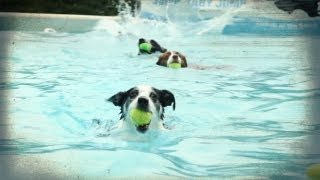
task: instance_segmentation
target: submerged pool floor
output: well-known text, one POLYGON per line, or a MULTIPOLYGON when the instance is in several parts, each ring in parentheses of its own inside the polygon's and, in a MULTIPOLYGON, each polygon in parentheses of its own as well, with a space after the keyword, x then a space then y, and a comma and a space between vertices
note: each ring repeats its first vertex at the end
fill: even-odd
MULTIPOLYGON (((135 19, 126 23, 119 23, 112 20, 103 22, 99 26, 113 24, 113 28, 101 28, 85 33, 39 32, 14 31, 14 44, 9 55, 8 82, 0 90, 8 92, 9 124, 10 140, 2 140, 3 149, 0 154, 14 156, 14 158, 38 159, 38 163, 44 162, 58 173, 92 177, 111 176, 115 177, 132 176, 232 177, 236 176, 257 178, 283 176, 301 178, 305 177, 305 169, 309 164, 320 161, 320 153, 307 153, 304 148, 311 145, 305 140, 309 135, 319 136, 319 125, 311 122, 311 104, 319 101, 319 88, 313 85, 312 68, 308 61, 310 54, 308 48, 310 41, 320 43, 319 37, 283 36, 225 35, 218 33, 204 32, 203 22, 190 22, 182 26, 149 20, 135 19), (161 89, 167 89, 174 93, 177 104, 175 112, 171 107, 165 108, 165 122, 172 130, 164 132, 150 132, 147 139, 135 141, 114 137, 110 128, 118 122, 120 109, 105 101, 114 94, 140 84, 146 84, 161 89), (159 54, 138 56, 137 41, 140 37, 152 38, 168 49, 182 52, 186 55, 189 64, 212 67, 206 70, 163 68, 155 64, 159 54)), ((34 161, 24 160, 26 164, 34 161)))

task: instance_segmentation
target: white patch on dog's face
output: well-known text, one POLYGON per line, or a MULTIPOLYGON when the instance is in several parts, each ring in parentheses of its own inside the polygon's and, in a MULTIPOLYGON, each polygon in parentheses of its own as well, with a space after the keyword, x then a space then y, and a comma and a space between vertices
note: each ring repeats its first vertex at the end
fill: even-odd
POLYGON ((129 112, 133 109, 138 108, 139 104, 138 101, 142 99, 146 99, 144 100, 148 102, 148 104, 145 110, 152 113, 153 115, 158 114, 157 109, 155 105, 155 103, 157 103, 157 95, 156 92, 153 91, 152 87, 148 86, 137 86, 131 93, 132 98, 129 93, 129 97, 131 98, 131 102, 127 107, 128 108, 127 111, 129 112), (155 95, 155 100, 156 102, 154 102, 151 97, 154 97, 155 95))
POLYGON ((177 63, 182 64, 182 61, 178 53, 174 51, 172 51, 170 56, 169 57, 167 62, 167 66, 168 66, 172 63, 177 63))

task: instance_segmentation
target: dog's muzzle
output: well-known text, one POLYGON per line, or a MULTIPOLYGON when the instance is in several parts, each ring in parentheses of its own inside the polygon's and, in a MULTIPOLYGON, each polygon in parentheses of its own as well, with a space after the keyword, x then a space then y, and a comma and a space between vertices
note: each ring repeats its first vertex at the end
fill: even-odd
POLYGON ((145 124, 147 125, 142 125, 136 126, 137 131, 143 133, 144 133, 148 130, 149 124, 145 124))
POLYGON ((172 59, 172 63, 180 63, 179 60, 178 55, 173 55, 172 59))
MULTIPOLYGON (((148 98, 141 96, 143 97, 139 97, 138 100, 138 101, 137 105, 140 110, 145 111, 149 111, 149 102, 148 98)), ((142 133, 146 132, 148 129, 150 123, 142 125, 136 125, 137 132, 138 131, 142 133)))
POLYGON ((138 102, 138 108, 142 110, 147 111, 149 110, 149 100, 145 97, 139 97, 138 102))

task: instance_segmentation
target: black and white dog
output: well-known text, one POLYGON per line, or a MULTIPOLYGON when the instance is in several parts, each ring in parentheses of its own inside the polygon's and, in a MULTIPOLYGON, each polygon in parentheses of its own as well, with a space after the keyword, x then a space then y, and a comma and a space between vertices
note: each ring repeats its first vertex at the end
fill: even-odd
POLYGON ((108 101, 112 102, 115 106, 120 106, 121 110, 120 114, 121 114, 119 127, 126 130, 132 130, 137 131, 142 133, 146 132, 149 128, 156 129, 165 129, 163 124, 164 114, 164 107, 173 105, 173 111, 175 108, 175 97, 170 91, 166 90, 160 90, 150 86, 137 86, 123 92, 119 92, 108 99, 108 101), (152 118, 150 123, 146 125, 141 126, 137 126, 132 123, 129 113, 133 108, 137 108, 143 111, 150 112, 152 113, 152 118))
POLYGON ((147 40, 143 38, 140 38, 138 41, 139 52, 138 55, 143 54, 151 54, 159 51, 159 52, 163 53, 167 51, 167 49, 163 47, 156 41, 152 39, 151 40, 147 40), (140 45, 142 44, 145 43, 150 44, 151 48, 149 51, 145 49, 140 49, 140 45))

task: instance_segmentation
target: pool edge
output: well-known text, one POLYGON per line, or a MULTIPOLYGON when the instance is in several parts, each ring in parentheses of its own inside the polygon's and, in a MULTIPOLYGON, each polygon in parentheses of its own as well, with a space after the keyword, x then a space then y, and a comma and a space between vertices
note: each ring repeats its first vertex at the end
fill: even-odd
POLYGON ((83 15, 61 14, 53 14, 31 13, 26 13, 0 12, 0 31, 35 31, 39 32, 43 31, 47 28, 53 29, 58 32, 62 32, 79 33, 85 32, 92 31, 97 23, 101 20, 117 20, 120 18, 117 16, 99 16, 83 15))

